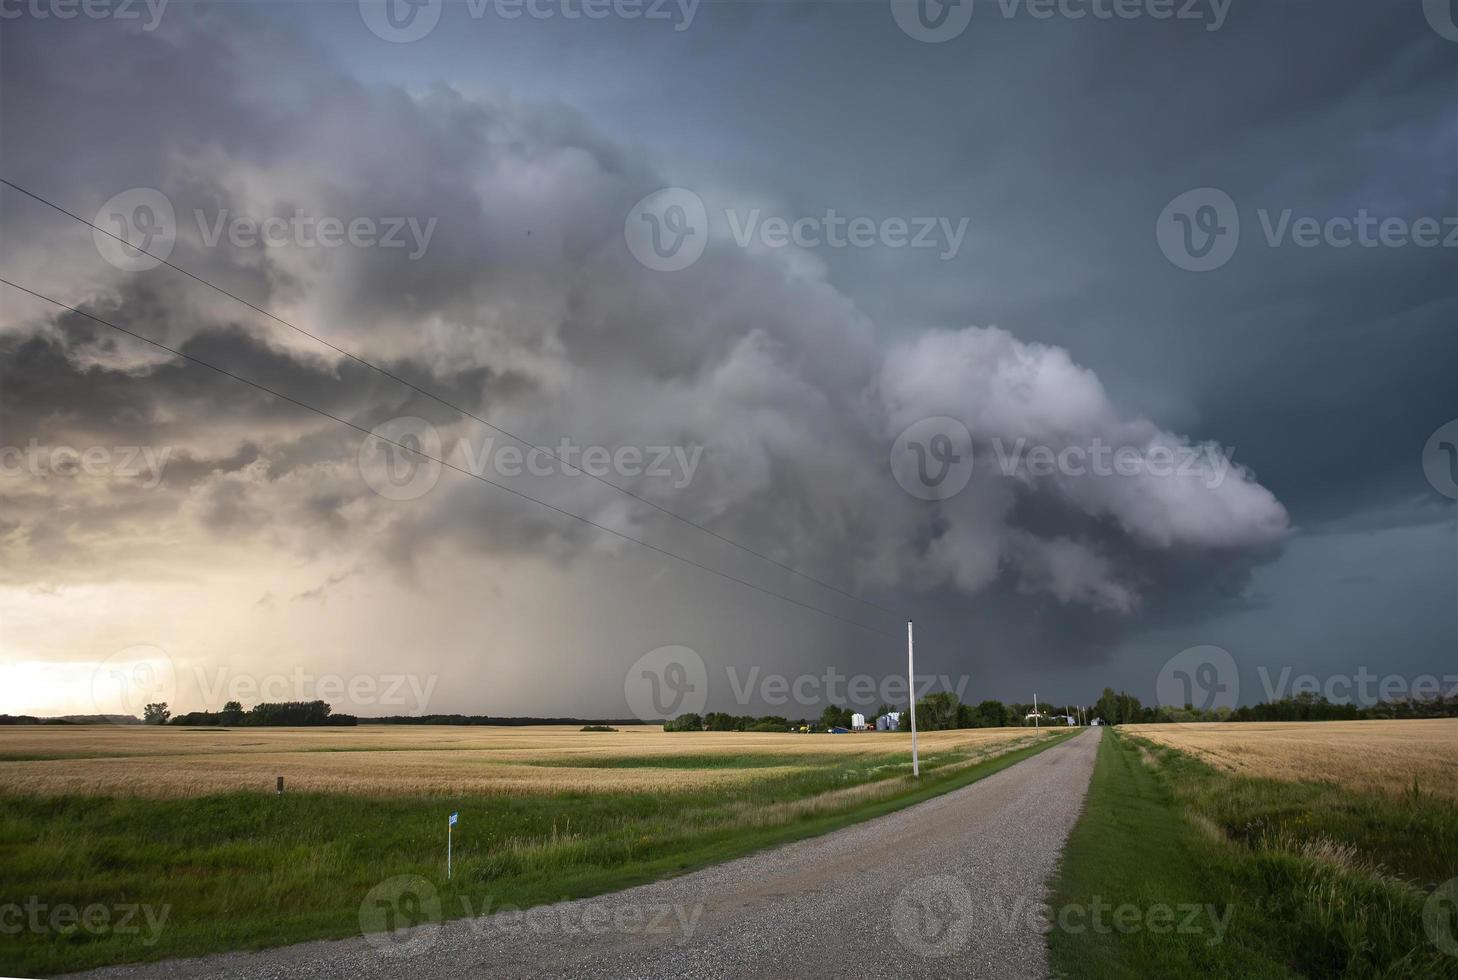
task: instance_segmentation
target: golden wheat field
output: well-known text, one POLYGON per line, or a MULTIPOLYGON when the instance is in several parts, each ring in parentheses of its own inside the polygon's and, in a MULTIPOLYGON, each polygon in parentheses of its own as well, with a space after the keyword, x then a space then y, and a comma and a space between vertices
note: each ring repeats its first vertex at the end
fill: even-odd
POLYGON ((1226 772, 1291 781, 1332 781, 1355 790, 1402 793, 1416 784, 1424 791, 1458 800, 1458 719, 1382 720, 1343 722, 1228 723, 1123 726, 1120 730, 1195 754, 1226 772))
MULTIPOLYGON (((824 757, 855 759, 910 751, 910 735, 895 733, 861 733, 836 736, 730 732, 666 733, 659 727, 635 727, 609 733, 583 732, 567 725, 506 728, 430 726, 361 726, 354 728, 213 729, 99 725, 0 727, 0 791, 42 795, 95 794, 170 797, 234 790, 273 791, 276 776, 284 776, 289 790, 383 794, 540 794, 564 792, 652 792, 744 784, 824 764, 824 757), (778 757, 772 763, 738 767, 728 760, 745 755, 778 757), (700 756, 727 760, 725 765, 693 765, 700 756), (676 757, 685 759, 682 766, 664 766, 676 757), (646 759, 659 764, 633 765, 646 759)), ((1048 735, 1015 728, 932 732, 919 735, 922 756, 955 750, 981 758, 1048 735)))

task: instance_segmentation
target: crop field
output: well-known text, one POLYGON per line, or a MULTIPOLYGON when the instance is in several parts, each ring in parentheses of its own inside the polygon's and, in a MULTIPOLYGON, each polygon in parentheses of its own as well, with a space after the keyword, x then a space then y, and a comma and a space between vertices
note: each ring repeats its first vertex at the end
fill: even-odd
MULTIPOLYGON (((654 792, 743 785, 889 755, 910 756, 910 735, 899 733, 861 733, 838 736, 730 732, 666 733, 659 727, 625 728, 616 732, 583 732, 574 727, 475 728, 383 726, 329 729, 199 729, 141 726, 19 726, 0 730, 0 791, 40 795, 105 794, 170 797, 242 790, 273 792, 277 775, 284 777, 287 791, 424 795, 654 792)), ((931 755, 956 751, 972 759, 1034 737, 1028 729, 934 731, 920 736, 921 752, 931 755)))
POLYGON ((1226 773, 1293 782, 1334 782, 1350 790, 1402 794, 1417 789, 1458 801, 1458 719, 1261 723, 1229 723, 1124 726, 1124 731, 1192 754, 1226 773))
POLYGON ((1202 903, 1228 912, 1227 930, 1217 941, 1210 935, 1084 937, 1054 932, 1049 939, 1054 963, 1064 974, 1086 977, 1173 976, 1448 978, 1458 980, 1458 960, 1442 947, 1441 890, 1458 882, 1458 720, 1419 720, 1118 726, 1104 739, 1084 815, 1070 838, 1055 888, 1055 904, 1107 901, 1202 903), (1134 851, 1150 860, 1129 862, 1134 851))
POLYGON ((667 733, 652 727, 595 734, 566 727, 492 728, 363 726, 343 729, 211 729, 57 726, 0 730, 0 858, 6 870, 4 895, 54 907, 140 904, 168 917, 155 935, 48 933, 41 937, 0 933, 0 971, 23 975, 59 973, 99 965, 359 934, 362 903, 374 887, 400 875, 419 875, 432 882, 450 916, 489 902, 520 907, 600 893, 696 868, 907 806, 983 778, 1063 739, 1054 730, 994 729, 925 733, 921 738, 921 779, 910 778, 909 734, 796 735, 761 733, 667 733), (453 810, 461 815, 454 837, 454 876, 444 878, 445 818, 453 810), (277 774, 287 779, 283 797, 273 794, 277 774))

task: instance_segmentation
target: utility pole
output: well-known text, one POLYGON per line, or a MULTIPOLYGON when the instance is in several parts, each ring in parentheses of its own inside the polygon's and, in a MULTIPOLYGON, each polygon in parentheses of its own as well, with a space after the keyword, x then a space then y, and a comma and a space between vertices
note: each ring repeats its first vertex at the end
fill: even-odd
POLYGON ((1035 729, 1040 728, 1039 719, 1038 698, 1034 692, 1034 699, 1033 703, 1034 711, 1033 713, 1035 722, 1035 729))
POLYGON ((915 705, 916 695, 914 665, 913 622, 908 620, 907 638, 908 642, 908 677, 910 724, 912 740, 913 772, 914 778, 919 778, 919 762, 917 750, 917 735, 915 705))

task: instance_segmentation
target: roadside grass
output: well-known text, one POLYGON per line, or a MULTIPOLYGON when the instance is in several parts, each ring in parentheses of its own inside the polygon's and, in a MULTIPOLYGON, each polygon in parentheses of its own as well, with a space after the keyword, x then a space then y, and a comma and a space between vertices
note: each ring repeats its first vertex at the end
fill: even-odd
POLYGON ((1442 952, 1424 929, 1424 903, 1433 887, 1458 875, 1458 809, 1449 801, 1419 791, 1400 798, 1318 782, 1296 783, 1228 775, 1181 751, 1111 730, 1103 738, 1084 812, 1070 836, 1053 887, 1049 949, 1056 976, 1072 978, 1225 977, 1458 978, 1458 957, 1442 952), (1228 918, 1222 933, 1209 913, 1194 919, 1200 930, 1151 929, 1150 908, 1203 905, 1228 918), (1141 924, 1131 930, 1087 928, 1088 918, 1075 913, 1096 903, 1139 909, 1141 924))
POLYGON ((1065 740, 1056 734, 993 756, 994 749, 948 751, 924 758, 922 780, 913 784, 900 761, 842 757, 726 790, 673 793, 575 793, 446 797, 233 793, 171 799, 0 795, 0 865, 5 871, 0 903, 85 907, 142 904, 167 917, 160 929, 128 934, 84 929, 0 932, 0 971, 23 975, 52 974, 106 965, 359 934, 362 904, 371 888, 396 875, 421 875, 437 888, 446 919, 599 894, 684 872, 893 811, 974 782, 1065 740), (454 836, 454 877, 444 881, 445 816, 454 809, 461 815, 454 836))

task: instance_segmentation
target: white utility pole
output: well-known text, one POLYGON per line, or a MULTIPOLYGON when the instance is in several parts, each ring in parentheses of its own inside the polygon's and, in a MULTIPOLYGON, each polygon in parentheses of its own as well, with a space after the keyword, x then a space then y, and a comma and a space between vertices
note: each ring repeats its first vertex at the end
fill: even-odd
POLYGON ((919 778, 919 762, 917 750, 917 735, 915 705, 916 696, 914 666, 913 623, 908 620, 908 672, 910 724, 912 739, 913 773, 915 778, 919 778))
POLYGON ((1036 694, 1035 692, 1033 705, 1034 709, 1035 729, 1039 729, 1038 702, 1036 694))

